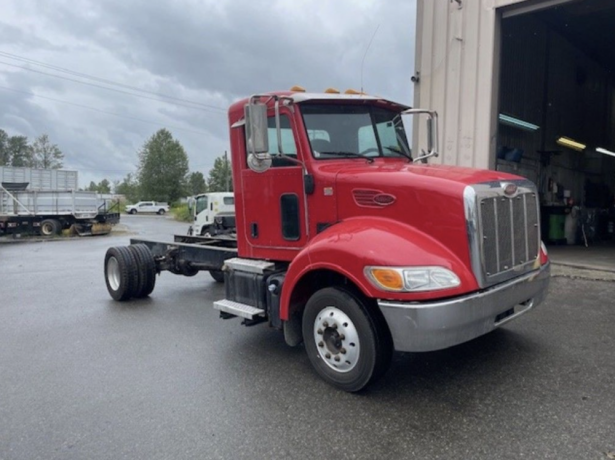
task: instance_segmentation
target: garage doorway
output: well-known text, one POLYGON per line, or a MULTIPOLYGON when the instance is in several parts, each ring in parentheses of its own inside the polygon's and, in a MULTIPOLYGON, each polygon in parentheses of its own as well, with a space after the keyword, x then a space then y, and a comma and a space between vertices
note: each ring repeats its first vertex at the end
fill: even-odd
POLYGON ((527 177, 538 185, 542 212, 542 239, 557 251, 569 246, 614 248, 615 257, 615 45, 615 1, 608 0, 571 1, 537 11, 503 17, 501 21, 501 41, 497 147, 496 154, 496 169, 527 177))

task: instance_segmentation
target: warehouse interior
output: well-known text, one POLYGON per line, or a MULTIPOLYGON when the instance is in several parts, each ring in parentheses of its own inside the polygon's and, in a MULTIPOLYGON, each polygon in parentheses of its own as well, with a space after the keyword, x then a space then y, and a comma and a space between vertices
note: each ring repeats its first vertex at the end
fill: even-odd
POLYGON ((553 246, 581 245, 591 247, 615 247, 615 26, 615 0, 573 0, 552 7, 502 18, 498 108, 498 131, 496 155, 496 169, 524 176, 538 184, 542 217, 542 239, 553 246))

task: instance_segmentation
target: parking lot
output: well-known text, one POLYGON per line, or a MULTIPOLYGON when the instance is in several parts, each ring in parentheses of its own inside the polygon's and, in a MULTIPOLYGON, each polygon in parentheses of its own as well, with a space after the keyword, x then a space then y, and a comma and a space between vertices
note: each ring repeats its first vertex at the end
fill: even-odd
POLYGON ((0 245, 0 459, 331 458, 417 458, 424 459, 509 458, 598 459, 615 457, 615 283, 554 277, 547 302, 522 318, 489 335, 447 350, 422 354, 396 354, 390 371, 378 382, 360 394, 345 394, 323 383, 312 370, 302 347, 287 348, 281 335, 264 325, 246 328, 236 320, 221 321, 210 303, 224 296, 224 289, 205 272, 189 279, 163 272, 150 299, 124 303, 111 301, 103 279, 103 258, 107 247, 127 244, 132 235, 171 240, 173 232, 185 233, 187 225, 159 216, 122 216, 122 230, 108 236, 0 245))

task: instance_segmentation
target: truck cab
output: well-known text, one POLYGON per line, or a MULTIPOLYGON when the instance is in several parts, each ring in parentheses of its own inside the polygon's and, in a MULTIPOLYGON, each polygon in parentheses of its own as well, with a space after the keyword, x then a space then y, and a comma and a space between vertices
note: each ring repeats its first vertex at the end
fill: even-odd
POLYGON ((235 227, 234 204, 234 196, 232 192, 214 192, 196 195, 189 200, 189 205, 193 219, 193 223, 189 228, 188 235, 214 236, 223 232, 234 231, 235 227))
POLYGON ((140 278, 151 280, 162 270, 191 277, 199 270, 209 270, 217 281, 225 282, 225 298, 213 303, 223 319, 241 318, 246 326, 264 323, 283 332, 287 345, 295 346, 303 343, 313 368, 327 382, 346 391, 358 391, 379 378, 388 369, 393 351, 426 352, 454 346, 486 334, 532 310, 544 300, 549 285, 550 263, 540 235, 537 186, 521 177, 501 172, 428 164, 438 153, 437 113, 426 110, 413 109, 383 98, 361 94, 311 93, 297 90, 256 95, 237 102, 228 109, 236 219, 236 240, 178 236, 172 244, 133 239, 130 246, 149 271, 131 284, 129 273, 139 272, 122 268, 133 259, 121 255, 124 248, 110 248, 105 264, 108 290, 118 300, 149 295, 152 289, 131 291, 140 278), (427 140, 412 139, 413 127, 425 121, 427 140))
MULTIPOLYGON (((520 177, 499 172, 428 164, 428 158, 437 155, 437 113, 413 109, 382 98, 360 94, 307 93, 298 91, 255 96, 236 103, 229 110, 236 201, 238 258, 227 261, 227 300, 259 307, 257 294, 248 302, 241 288, 240 273, 254 271, 255 260, 269 265, 260 271, 268 300, 264 313, 272 323, 284 329, 288 344, 304 341, 310 360, 320 375, 336 385, 351 391, 368 383, 387 365, 392 349, 413 352, 442 349, 473 339, 527 312, 543 300, 548 285, 549 269, 545 250, 540 238, 538 194, 535 185, 520 177), (426 150, 412 152, 412 124, 425 117, 428 135, 426 150), (367 361, 369 370, 360 371, 367 361)), ((222 302, 218 308, 230 311, 222 302)))

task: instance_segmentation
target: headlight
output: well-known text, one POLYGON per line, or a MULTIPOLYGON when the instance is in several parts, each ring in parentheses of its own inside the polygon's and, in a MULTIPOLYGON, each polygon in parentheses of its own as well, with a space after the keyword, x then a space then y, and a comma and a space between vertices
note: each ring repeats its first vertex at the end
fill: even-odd
POLYGON ((459 286, 461 283, 457 275, 451 271, 442 267, 433 266, 411 267, 376 267, 370 266, 365 268, 364 272, 366 276, 374 286, 385 291, 402 292, 408 292, 431 291, 453 288, 459 286))

